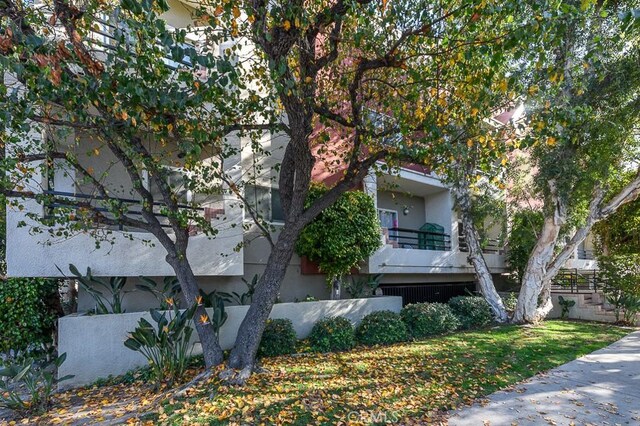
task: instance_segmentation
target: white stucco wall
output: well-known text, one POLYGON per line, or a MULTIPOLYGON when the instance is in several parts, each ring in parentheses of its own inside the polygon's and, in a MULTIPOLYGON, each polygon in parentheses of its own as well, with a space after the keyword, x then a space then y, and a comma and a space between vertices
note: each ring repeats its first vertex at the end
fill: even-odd
MULTIPOLYGON (((475 273, 474 268, 467 261, 468 254, 456 251, 442 251, 395 248, 390 245, 385 245, 369 258, 368 272, 372 274, 382 273, 387 274, 448 274, 475 273)), ((504 255, 492 254, 485 253, 484 256, 492 273, 501 273, 506 271, 504 255)))
MULTIPOLYGON (((102 243, 100 248, 96 248, 95 239, 89 234, 79 234, 69 238, 52 239, 47 232, 31 235, 31 228, 38 225, 28 218, 26 212, 40 212, 43 208, 34 201, 26 201, 24 211, 7 208, 7 274, 12 277, 62 277, 58 267, 68 274, 68 266, 71 262, 83 273, 88 265, 95 276, 162 276, 175 275, 172 269, 165 261, 166 251, 149 233, 135 232, 130 234, 135 238, 129 239, 123 232, 113 231, 114 244, 102 243), (22 227, 17 226, 22 220, 29 225, 22 227), (145 239, 153 244, 144 244, 145 239)), ((227 214, 224 226, 220 226, 220 233, 211 239, 201 233, 190 238, 187 254, 195 274, 200 276, 215 275, 243 275, 243 251, 233 251, 242 240, 242 211, 237 208, 227 214), (238 226, 232 227, 233 222, 238 226)))
MULTIPOLYGON (((86 316, 67 316, 59 319, 58 352, 67 354, 66 360, 57 373, 61 376, 72 374, 76 377, 61 384, 65 387, 75 387, 91 383, 99 378, 122 374, 129 370, 146 365, 146 360, 142 355, 127 348, 123 344, 129 334, 136 326, 139 319, 143 317, 152 322, 149 312, 139 312, 126 314, 86 316)), ((387 310, 398 312, 402 309, 402 297, 386 296, 362 299, 275 304, 272 310, 270 318, 287 318, 291 320, 299 338, 307 337, 313 326, 319 319, 329 316, 344 316, 356 324, 366 315, 374 311, 387 310)), ((220 333, 220 343, 223 349, 229 349, 233 346, 238 329, 248 310, 248 306, 233 306, 225 308, 229 316, 220 333)), ((200 349, 196 343, 194 348, 196 354, 200 349)))

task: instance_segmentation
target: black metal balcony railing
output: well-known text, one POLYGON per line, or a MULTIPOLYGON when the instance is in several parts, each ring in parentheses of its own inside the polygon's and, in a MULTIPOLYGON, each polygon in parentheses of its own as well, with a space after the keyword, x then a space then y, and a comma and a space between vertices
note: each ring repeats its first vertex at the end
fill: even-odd
POLYGON ((552 290, 563 292, 578 293, 581 291, 596 291, 603 285, 599 276, 597 270, 581 271, 577 269, 562 269, 552 281, 552 290))
MULTIPOLYGON (((489 238, 481 241, 483 253, 494 254, 504 254, 504 247, 501 240, 493 238, 489 238)), ((459 250, 462 252, 468 252, 469 248, 465 238, 461 235, 459 238, 459 250)))
MULTIPOLYGON (((115 201, 127 206, 126 210, 126 214, 130 216, 142 216, 141 208, 142 200, 114 197, 105 198, 101 196, 70 192, 50 190, 44 190, 43 194, 57 197, 55 201, 46 205, 47 210, 46 215, 51 217, 53 208, 78 208, 78 203, 85 203, 91 205, 91 210, 99 212, 107 218, 112 218, 112 214, 109 208, 101 206, 101 202, 111 202, 115 201), (65 203, 65 199, 70 200, 65 203)), ((177 208, 203 212, 204 216, 210 220, 219 214, 224 213, 224 208, 218 209, 207 207, 182 204, 178 204, 177 208)), ((154 202, 154 215, 159 218, 161 225, 166 228, 171 228, 166 215, 162 213, 158 207, 165 206, 160 202, 154 202)), ((124 226, 121 224, 115 229, 124 230, 124 226)))
POLYGON ((595 259, 595 255, 593 250, 582 249, 578 249, 577 254, 577 258, 581 260, 593 260, 595 259))
POLYGON ((389 241, 395 244, 400 248, 425 250, 446 251, 451 251, 451 239, 450 234, 434 232, 393 227, 395 228, 388 228, 389 236, 388 235, 389 241))

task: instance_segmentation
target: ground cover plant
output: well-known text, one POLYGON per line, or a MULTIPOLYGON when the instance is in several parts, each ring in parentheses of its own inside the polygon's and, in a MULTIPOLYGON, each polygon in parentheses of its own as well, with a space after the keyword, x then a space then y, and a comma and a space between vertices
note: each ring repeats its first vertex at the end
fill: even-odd
MULTIPOLYGON (((385 415, 403 424, 437 422, 445 411, 601 348, 627 334, 631 330, 609 325, 582 322, 548 321, 537 327, 503 326, 452 334, 419 341, 372 348, 360 347, 348 352, 286 356, 261 359, 265 372, 252 376, 243 388, 226 385, 215 375, 181 397, 158 396, 138 378, 131 381, 76 390, 56 395, 57 405, 44 415, 26 419, 27 424, 67 424, 73 420, 94 421, 116 418, 136 424, 197 425, 248 424, 335 424, 339 422, 370 422, 372 413, 378 416, 385 415)), ((190 369, 188 380, 200 370, 190 369)))

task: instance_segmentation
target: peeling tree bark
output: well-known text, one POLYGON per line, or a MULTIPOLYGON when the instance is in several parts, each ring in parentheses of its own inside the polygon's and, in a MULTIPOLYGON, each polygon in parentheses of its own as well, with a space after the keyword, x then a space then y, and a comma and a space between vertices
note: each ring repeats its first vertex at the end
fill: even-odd
POLYGON ((514 321, 535 323, 540 321, 546 317, 553 307, 551 300, 551 282, 560 270, 573 254, 577 246, 585 240, 596 223, 607 218, 623 205, 636 199, 640 196, 640 172, 635 179, 627 185, 608 202, 603 207, 604 191, 600 188, 596 188, 590 204, 587 218, 584 225, 576 230, 570 240, 559 253, 554 254, 561 226, 566 220, 566 214, 563 202, 557 197, 552 181, 550 185, 553 199, 556 204, 556 209, 553 217, 546 218, 541 234, 531 255, 524 274, 516 311, 514 315, 514 321))
POLYGON ((479 237, 471 216, 471 201, 468 186, 456 186, 453 190, 461 215, 464 235, 469 251, 468 259, 474 267, 478 281, 481 293, 490 306, 494 314, 496 321, 503 323, 507 321, 508 317, 501 297, 497 292, 488 266, 483 254, 479 237))
POLYGON ((556 206, 553 214, 546 217, 540 234, 530 256, 522 278, 521 288, 516 309, 514 313, 513 321, 518 323, 525 322, 535 323, 539 321, 538 312, 538 298, 542 291, 547 276, 547 268, 554 256, 554 252, 560 231, 561 227, 566 221, 566 209, 563 202, 558 198, 554 182, 550 180, 549 185, 551 190, 552 198, 556 206))

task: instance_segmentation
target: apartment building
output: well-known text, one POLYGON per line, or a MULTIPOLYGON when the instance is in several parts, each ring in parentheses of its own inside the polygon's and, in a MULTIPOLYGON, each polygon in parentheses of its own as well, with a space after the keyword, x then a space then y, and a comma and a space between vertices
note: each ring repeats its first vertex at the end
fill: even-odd
MULTIPOLYGON (((451 192, 437 175, 419 166, 407 165, 395 173, 370 173, 361 189, 373 197, 382 227, 382 247, 361 266, 360 274, 382 274, 381 287, 385 294, 402 295, 406 301, 441 301, 475 288, 473 269, 469 263, 451 192)), ((62 277, 69 274, 68 266, 73 263, 81 272, 90 267, 94 276, 128 276, 127 290, 134 290, 140 276, 159 277, 173 275, 173 270, 165 261, 166 252, 152 235, 142 230, 118 226, 101 226, 97 233, 78 232, 73 235, 54 236, 31 232, 39 226, 32 216, 45 217, 49 211, 35 200, 25 200, 23 209, 7 208, 7 265, 9 277, 62 277)), ((221 188, 217 194, 204 195, 180 186, 183 175, 194 172, 181 167, 181 159, 170 157, 169 176, 178 198, 186 205, 197 200, 199 213, 219 232, 212 239, 193 225, 187 255, 203 290, 244 291, 243 279, 249 281, 263 270, 269 255, 269 246, 246 213, 241 202, 223 182, 208 182, 221 188)), ((227 142, 238 147, 238 154, 226 160, 227 172, 239 180, 248 175, 252 176, 251 183, 243 186, 244 196, 272 226, 276 235, 283 217, 277 185, 277 165, 281 159, 287 139, 285 134, 264 134, 260 142, 272 155, 259 158, 251 147, 252 141, 242 137, 231 137, 227 142)), ((72 146, 81 166, 103 176, 109 191, 135 211, 141 203, 123 166, 111 152, 102 149, 99 142, 76 128, 57 136, 72 146)), ((94 187, 77 178, 75 171, 60 162, 47 173, 35 174, 27 190, 72 200, 99 200, 94 187)), ((294 256, 288 269, 280 295, 282 301, 302 300, 308 295, 321 299, 328 299, 330 292, 323 276, 307 260, 294 256)), ((507 271, 500 227, 494 227, 486 240, 485 257, 496 278, 507 271)), ((165 16, 167 23, 176 28, 194 25, 192 9, 188 2, 169 0, 170 10, 165 16)), ((145 310, 155 302, 143 291, 126 294, 125 307, 128 311, 145 310)), ((81 290, 79 297, 79 311, 93 308, 91 297, 81 290)), ((330 180, 331 175, 318 164, 313 174, 316 180, 330 180)), ((150 137, 144 142, 149 152, 161 152, 164 148, 150 137)), ((103 43, 108 45, 109 23, 105 21, 95 37, 104 37, 103 43)), ((204 165, 213 162, 214 152, 202 152, 200 160, 204 165)), ((576 256, 575 262, 585 260, 589 249, 586 245, 576 256)), ((157 190, 146 176, 143 183, 152 194, 157 190)), ((178 67, 182 65, 167 59, 167 65, 178 67)), ((200 42, 194 33, 192 43, 200 42)))

